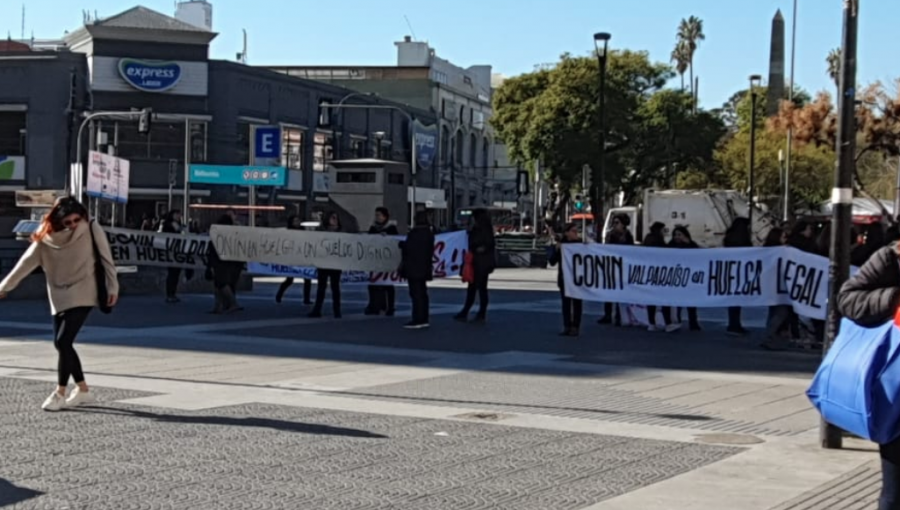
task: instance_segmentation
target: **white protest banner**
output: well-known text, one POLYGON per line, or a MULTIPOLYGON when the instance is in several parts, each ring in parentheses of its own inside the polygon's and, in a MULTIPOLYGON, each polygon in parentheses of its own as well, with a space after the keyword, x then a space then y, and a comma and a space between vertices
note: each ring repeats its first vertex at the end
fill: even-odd
MULTIPOLYGON (((434 278, 445 278, 459 275, 467 246, 468 241, 467 232, 453 232, 436 235, 433 263, 434 271, 434 278)), ((248 266, 248 272, 252 274, 271 276, 280 276, 296 278, 315 279, 317 276, 315 267, 298 267, 250 262, 248 266)), ((342 276, 342 284, 395 285, 405 283, 396 271, 388 272, 375 272, 343 271, 342 276)), ((403 240, 404 236, 394 236, 398 242, 403 240)))
POLYGON ((353 271, 392 272, 400 266, 401 252, 398 240, 391 237, 317 231, 307 231, 280 229, 263 229, 247 227, 214 225, 211 229, 210 236, 218 254, 223 260, 266 263, 289 266, 314 267, 324 269, 353 271))
POLYGON ((111 228, 104 228, 116 264, 123 266, 148 266, 202 270, 207 265, 209 245, 209 238, 205 236, 158 233, 153 232, 111 228))
POLYGON ((791 304, 799 315, 819 319, 825 319, 828 287, 828 259, 788 247, 688 249, 656 248, 595 244, 567 244, 562 247, 566 296, 585 300, 663 306, 696 307, 762 307, 791 304))

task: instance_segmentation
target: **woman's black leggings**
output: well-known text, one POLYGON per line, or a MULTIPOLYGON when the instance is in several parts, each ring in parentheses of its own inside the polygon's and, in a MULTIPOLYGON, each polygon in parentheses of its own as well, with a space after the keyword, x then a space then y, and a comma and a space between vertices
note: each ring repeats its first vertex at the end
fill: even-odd
POLYGON ((882 475, 882 488, 878 510, 900 510, 900 439, 884 445, 880 445, 880 451, 882 475))
POLYGON ((78 334, 92 309, 91 307, 78 307, 61 312, 54 316, 54 345, 58 352, 58 386, 67 386, 70 376, 77 384, 85 381, 80 361, 73 345, 78 334))

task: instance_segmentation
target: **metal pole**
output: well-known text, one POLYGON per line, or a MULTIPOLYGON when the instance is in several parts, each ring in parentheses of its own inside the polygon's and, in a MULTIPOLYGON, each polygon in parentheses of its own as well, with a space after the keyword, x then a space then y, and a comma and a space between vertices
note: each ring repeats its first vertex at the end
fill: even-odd
MULTIPOLYGON (((248 188, 248 226, 255 227, 255 219, 256 211, 255 213, 256 197, 256 186, 250 185, 248 188)), ((256 161, 255 159, 256 147, 255 145, 256 137, 255 133, 257 128, 256 124, 251 126, 250 138, 251 142, 250 144, 249 165, 254 166, 256 161)))
POLYGON ((184 164, 184 172, 183 205, 182 215, 185 224, 190 225, 190 188, 189 181, 191 154, 190 133, 191 126, 190 118, 185 118, 185 141, 184 164))
POLYGON ((536 249, 538 237, 540 233, 538 219, 540 212, 541 178, 540 160, 535 160, 534 167, 534 187, 532 191, 533 205, 533 212, 532 223, 534 239, 533 237, 532 249, 536 249))
MULTIPOLYGON (((793 125, 788 128, 787 141, 787 151, 785 168, 784 187, 784 215, 783 219, 786 223, 790 220, 792 211, 790 202, 790 176, 792 161, 793 137, 793 125)), ((795 83, 796 40, 797 24, 798 1, 794 0, 793 6, 792 33, 791 72, 789 94, 789 101, 793 104, 794 99, 795 83)))
POLYGON ((751 83, 751 124, 750 155, 749 178, 748 220, 750 224, 751 234, 754 232, 753 222, 754 203, 755 189, 755 160, 756 138, 756 122, 757 94, 751 83))
MULTIPOLYGON (((606 140, 606 82, 607 64, 608 56, 605 50, 604 54, 600 61, 600 96, 599 100, 600 114, 600 156, 597 164, 597 168, 595 178, 593 179, 595 188, 595 219, 600 218, 604 218, 605 202, 605 162, 606 140)), ((601 234, 598 232, 598 239, 601 234)), ((586 234, 583 229, 583 234, 586 234)))
POLYGON ((126 112, 105 111, 94 113, 86 116, 79 127, 76 138, 76 165, 70 168, 70 172, 74 170, 80 170, 74 179, 70 174, 70 180, 75 188, 72 194, 81 202, 83 202, 84 188, 84 169, 82 165, 82 140, 84 128, 94 119, 104 117, 124 117, 130 119, 141 115, 141 112, 126 112))
MULTIPOLYGON (((849 277, 850 261, 850 232, 852 219, 853 177, 855 168, 856 138, 855 100, 858 18, 859 0, 843 0, 843 11, 842 63, 840 85, 837 155, 837 164, 835 168, 835 181, 832 197, 833 209, 829 279, 828 322, 823 354, 828 352, 838 332, 841 317, 835 305, 841 287, 849 277)), ((820 441, 823 448, 830 449, 839 449, 842 445, 842 431, 821 419, 820 424, 820 441)))

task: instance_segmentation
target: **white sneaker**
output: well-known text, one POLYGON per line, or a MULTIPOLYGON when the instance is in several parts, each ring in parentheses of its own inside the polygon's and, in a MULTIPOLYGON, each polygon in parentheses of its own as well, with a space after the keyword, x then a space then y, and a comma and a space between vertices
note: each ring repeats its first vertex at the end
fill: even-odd
POLYGON ((42 410, 54 412, 62 410, 66 405, 66 400, 64 396, 54 391, 45 401, 42 406, 42 410))
POLYGON ((69 398, 65 401, 66 406, 71 407, 76 407, 82 405, 96 403, 97 401, 92 392, 82 392, 80 388, 76 388, 71 394, 69 398))
POLYGON ((650 325, 647 329, 648 332, 657 332, 660 330, 654 325, 650 325))
POLYGON ((678 323, 672 323, 674 324, 667 325, 665 329, 667 333, 673 333, 678 331, 682 328, 682 324, 678 323))

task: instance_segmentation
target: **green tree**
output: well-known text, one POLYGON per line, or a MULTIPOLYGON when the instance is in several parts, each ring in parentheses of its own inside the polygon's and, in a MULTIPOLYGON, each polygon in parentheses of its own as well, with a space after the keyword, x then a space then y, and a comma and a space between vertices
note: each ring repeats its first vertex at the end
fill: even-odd
POLYGON ((681 20, 677 35, 678 45, 684 44, 686 47, 686 54, 688 58, 690 73, 691 88, 693 101, 692 111, 696 111, 697 99, 697 94, 694 77, 694 58, 700 42, 706 39, 703 28, 703 21, 699 18, 695 16, 690 16, 689 18, 681 20))
MULTIPOLYGON (((719 108, 712 111, 722 120, 729 132, 733 133, 741 129, 748 129, 750 125, 751 102, 748 88, 736 92, 719 108)), ((758 87, 757 92, 757 119, 764 122, 767 109, 767 87, 758 87)), ((801 108, 811 102, 810 94, 800 87, 794 89, 794 105, 801 108)), ((789 100, 789 91, 785 90, 784 101, 789 100)))
POLYGON ((674 69, 681 79, 681 91, 685 93, 685 74, 688 70, 690 65, 690 50, 685 41, 679 40, 676 44, 676 46, 671 55, 671 61, 674 65, 674 69))
POLYGON ((841 68, 842 53, 840 48, 836 48, 831 50, 826 58, 827 69, 827 73, 834 83, 836 91, 839 87, 841 68))

